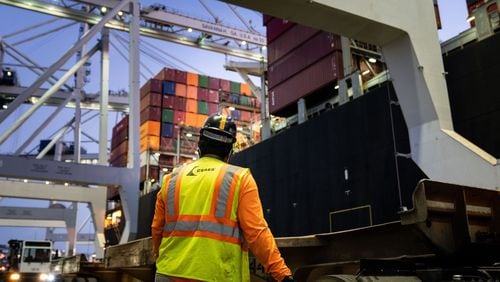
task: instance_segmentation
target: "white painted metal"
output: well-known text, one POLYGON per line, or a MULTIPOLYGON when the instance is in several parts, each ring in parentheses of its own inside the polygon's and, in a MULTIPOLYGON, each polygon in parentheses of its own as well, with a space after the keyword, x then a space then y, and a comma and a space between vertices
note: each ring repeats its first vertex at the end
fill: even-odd
MULTIPOLYGON (((268 91, 266 83, 266 78, 263 74, 260 79, 261 79, 261 139, 264 140, 269 139, 271 136, 271 123, 270 125, 271 120, 269 108, 269 98, 268 91)), ((265 62, 261 62, 261 67, 263 70, 267 69, 265 62)))
MULTIPOLYGON (((143 26, 140 31, 142 35, 158 39, 172 42, 205 50, 223 53, 229 55, 260 61, 267 59, 262 55, 251 50, 247 50, 246 47, 232 46, 228 46, 215 42, 204 41, 201 45, 198 38, 164 31, 147 26, 143 26)), ((52 4, 48 2, 33 0, 29 1, 21 0, 0 0, 0 4, 5 4, 33 11, 73 20, 86 22, 94 25, 99 23, 102 17, 95 14, 88 13, 73 9, 52 4)), ((128 31, 128 25, 119 20, 109 20, 105 27, 124 31, 128 31)), ((92 1, 81 1, 81 2, 92 3, 114 3, 118 3, 118 0, 100 0, 92 1)), ((124 7, 122 11, 128 11, 128 7, 124 7)))
MULTIPOLYGON (((111 95, 109 98, 109 110, 123 112, 128 113, 128 96, 123 96, 111 95)), ((81 108, 84 109, 99 110, 100 107, 99 103, 100 95, 92 93, 87 93, 85 101, 82 101, 81 108)), ((59 90, 54 93, 51 98, 45 101, 45 105, 59 105, 64 102, 71 93, 66 91, 59 90)), ((10 86, 0 85, 0 93, 5 94, 9 96, 18 96, 28 88, 19 86, 10 86)), ((35 101, 39 99, 48 89, 40 88, 32 95, 32 100, 35 101)), ((67 107, 75 107, 74 102, 69 101, 67 104, 67 107)))
POLYGON ((109 90, 109 71, 110 67, 109 56, 109 29, 105 28, 102 30, 101 43, 101 96, 100 103, 99 146, 99 163, 102 165, 106 165, 108 162, 108 155, 107 151, 108 139, 108 112, 109 90))
POLYGON ((258 34, 221 25, 218 23, 212 23, 185 16, 162 10, 156 11, 153 10, 141 16, 145 19, 166 24, 173 24, 179 26, 213 34, 228 38, 232 38, 240 41, 244 41, 262 46, 266 45, 266 37, 258 34))
MULTIPOLYGON (((103 257, 104 242, 104 222, 106 207, 106 187, 87 188, 71 185, 67 186, 54 184, 50 184, 26 183, 18 181, 0 181, 0 194, 4 197, 15 198, 48 199, 75 202, 85 202, 89 203, 90 210, 93 218, 94 228, 96 232, 96 239, 100 248, 96 248, 96 255, 99 259, 103 257)), ((50 226, 51 220, 45 222, 37 221, 44 227, 50 226)), ((63 226, 54 226, 57 227, 65 227, 63 226)), ((73 226, 73 232, 75 231, 73 226)))
POLYGON ((33 142, 36 136, 45 129, 47 125, 51 123, 54 118, 64 109, 68 102, 72 99, 73 95, 68 95, 68 97, 59 105, 55 111, 51 113, 47 119, 37 128, 15 152, 14 155, 18 156, 25 150, 27 146, 33 142))
POLYGON ((129 56, 130 60, 129 67, 129 103, 130 107, 129 114, 129 146, 128 150, 129 154, 128 167, 131 171, 131 175, 133 180, 120 187, 119 192, 122 202, 122 206, 125 218, 127 218, 123 233, 120 239, 120 243, 124 243, 135 238, 137 230, 139 189, 140 165, 139 129, 140 125, 140 111, 139 107, 140 103, 139 58, 139 36, 140 2, 137 0, 132 0, 130 5, 132 18, 130 22, 129 33, 129 56))
MULTIPOLYGON (((80 67, 97 51, 99 45, 97 45, 93 48, 84 56, 66 73, 50 88, 47 91, 34 105, 21 115, 21 117, 15 121, 16 122, 0 136, 0 145, 17 129, 39 108, 42 104, 64 84, 78 69, 80 67)), ((23 96, 26 93, 23 93, 14 100, 6 111, 11 108, 13 103, 23 96)), ((26 92, 29 92, 30 87, 26 92)))
MULTIPOLYGON (((23 64, 22 60, 16 56, 16 54, 28 62, 37 67, 39 67, 39 65, 27 56, 15 48, 4 41, 2 41, 3 45, 8 48, 4 51, 17 61, 23 64), (15 54, 11 53, 10 50, 15 53, 15 54)), ((40 75, 43 73, 39 68, 31 68, 29 69, 35 73, 35 74, 40 75)), ((53 75, 52 74, 48 80, 49 84, 50 82, 53 86, 54 82, 52 81, 57 81, 57 77, 53 75)), ((65 88, 69 90, 72 90, 72 88, 66 84, 64 84, 65 88)))
MULTIPOLYGON (((106 23, 116 15, 118 11, 122 9, 129 1, 127 0, 122 0, 114 9, 107 14, 95 25, 58 60, 35 81, 24 93, 19 96, 10 104, 9 108, 0 113, 0 124, 15 110, 37 89, 57 70, 62 67, 69 58, 74 55, 76 51, 80 50, 82 46, 88 42, 106 23)), ((10 4, 9 2, 4 4, 10 4)))
POLYGON ((431 179, 447 182, 492 189, 500 189, 500 167, 496 159, 456 133, 453 129, 441 55, 432 0, 387 0, 383 1, 373 0, 312 0, 308 1, 298 0, 275 0, 271 5, 268 1, 258 0, 223 0, 226 2, 233 3, 283 18, 381 46, 409 131, 412 158, 431 179))

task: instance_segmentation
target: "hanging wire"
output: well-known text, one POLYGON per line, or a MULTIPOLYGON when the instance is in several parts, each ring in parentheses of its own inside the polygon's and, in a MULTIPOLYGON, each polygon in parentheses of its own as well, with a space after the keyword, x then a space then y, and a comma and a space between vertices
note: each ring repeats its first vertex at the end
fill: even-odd
MULTIPOLYGON (((127 41, 116 34, 112 33, 112 34, 119 42, 126 50, 127 48, 128 41, 127 41)), ((158 60, 156 56, 153 56, 147 53, 142 46, 139 46, 139 48, 140 52, 147 56, 151 57, 153 60, 154 61, 158 60)), ((148 70, 152 78, 153 75, 154 77, 154 72, 149 69, 143 62, 139 63, 146 69, 148 70)), ((145 77, 144 77, 145 80, 149 79, 145 77)), ((128 61, 128 60, 126 57, 125 59, 128 61)), ((123 57, 123 54, 122 55, 123 57)))
POLYGON ((61 18, 54 18, 43 22, 35 24, 17 31, 1 36, 0 37, 4 39, 6 39, 22 33, 28 31, 32 31, 37 28, 39 28, 48 24, 52 23, 56 21, 61 20, 61 18))
POLYGON ((12 46, 16 46, 30 41, 35 39, 43 37, 50 34, 67 28, 76 24, 78 24, 75 22, 70 22, 72 23, 65 24, 63 25, 44 32, 27 38, 11 44, 12 46))
MULTIPOLYGON (((130 62, 129 61, 128 57, 124 54, 122 52, 111 40, 110 43, 110 44, 118 53, 126 62, 130 62)), ((143 79, 147 80, 147 78, 143 73, 142 71, 139 71, 139 73, 143 79)))

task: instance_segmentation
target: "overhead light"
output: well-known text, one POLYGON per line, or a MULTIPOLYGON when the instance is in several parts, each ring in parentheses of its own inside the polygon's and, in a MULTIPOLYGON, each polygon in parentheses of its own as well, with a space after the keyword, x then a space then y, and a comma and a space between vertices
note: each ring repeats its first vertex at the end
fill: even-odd
POLYGON ((118 16, 122 17, 124 15, 123 11, 119 11, 118 14, 118 16))
POLYGON ((245 46, 247 43, 244 39, 242 42, 241 40, 241 45, 245 46))
POLYGON ((67 187, 68 185, 69 187, 69 183, 65 182, 64 185, 65 186, 67 187))
POLYGON ((49 185, 50 183, 50 181, 46 181, 45 184, 49 185))
POLYGON ((370 58, 367 60, 371 63, 375 63, 378 61, 374 58, 370 58))
POLYGON ((102 14, 103 13, 106 13, 108 9, 106 8, 108 7, 102 6, 100 10, 102 14))
POLYGON ((7 109, 8 107, 8 105, 4 105, 6 104, 2 105, 3 110, 4 109, 7 109))
POLYGON ((186 133, 186 137, 192 137, 193 136, 192 133, 186 133))
POLYGON ((192 28, 188 28, 187 30, 188 32, 192 32, 194 30, 192 28))
POLYGON ((231 105, 228 109, 228 110, 233 111, 235 111, 235 108, 232 106, 231 105))
POLYGON ((334 89, 336 90, 339 89, 339 85, 337 85, 339 84, 335 85, 334 89))
POLYGON ((261 49, 263 50, 267 50, 267 46, 262 46, 261 49))
POLYGON ((155 179, 153 178, 151 179, 150 180, 151 183, 155 182, 155 179))
POLYGON ((11 71, 7 71, 7 75, 8 77, 12 76, 12 72, 11 71))
POLYGON ((474 19, 475 21, 475 16, 472 15, 467 18, 467 22, 469 22, 469 23, 473 21, 474 19))
POLYGON ((28 182, 28 179, 24 179, 23 182, 26 183, 28 182))
POLYGON ((163 173, 164 172, 168 172, 168 168, 164 167, 166 168, 162 168, 163 173))
POLYGON ((362 75, 366 75, 370 73, 370 70, 366 69, 368 70, 365 70, 363 73, 362 71, 362 75))

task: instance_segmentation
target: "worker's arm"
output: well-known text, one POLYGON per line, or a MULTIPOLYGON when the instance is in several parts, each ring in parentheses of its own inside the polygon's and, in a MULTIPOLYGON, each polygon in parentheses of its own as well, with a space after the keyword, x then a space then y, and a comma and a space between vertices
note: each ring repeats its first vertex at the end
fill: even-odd
POLYGON ((239 223, 250 249, 257 259, 264 267, 277 281, 281 281, 287 276, 292 275, 291 271, 286 265, 278 249, 274 238, 264 218, 261 203, 258 192, 257 186, 254 179, 248 170, 243 176, 240 188, 238 214, 239 223))
POLYGON ((153 253, 155 260, 158 258, 159 252, 159 248, 161 243, 162 237, 165 221, 165 210, 164 193, 166 193, 165 187, 165 183, 167 183, 170 176, 166 176, 162 182, 162 186, 159 192, 158 191, 155 207, 155 211, 151 227, 152 238, 153 244, 153 253))

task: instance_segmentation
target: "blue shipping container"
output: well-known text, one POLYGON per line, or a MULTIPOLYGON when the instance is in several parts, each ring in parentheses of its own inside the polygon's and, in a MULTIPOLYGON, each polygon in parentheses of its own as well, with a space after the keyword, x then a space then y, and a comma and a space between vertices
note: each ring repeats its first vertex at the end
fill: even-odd
POLYGON ((231 117, 235 120, 240 120, 241 118, 241 114, 240 110, 233 110, 231 113, 231 117))
POLYGON ((164 137, 172 138, 173 137, 174 125, 171 123, 162 123, 161 128, 161 136, 164 137))
POLYGON ((175 83, 170 81, 162 81, 162 94, 171 95, 175 95, 175 91, 176 87, 175 88, 175 83))

